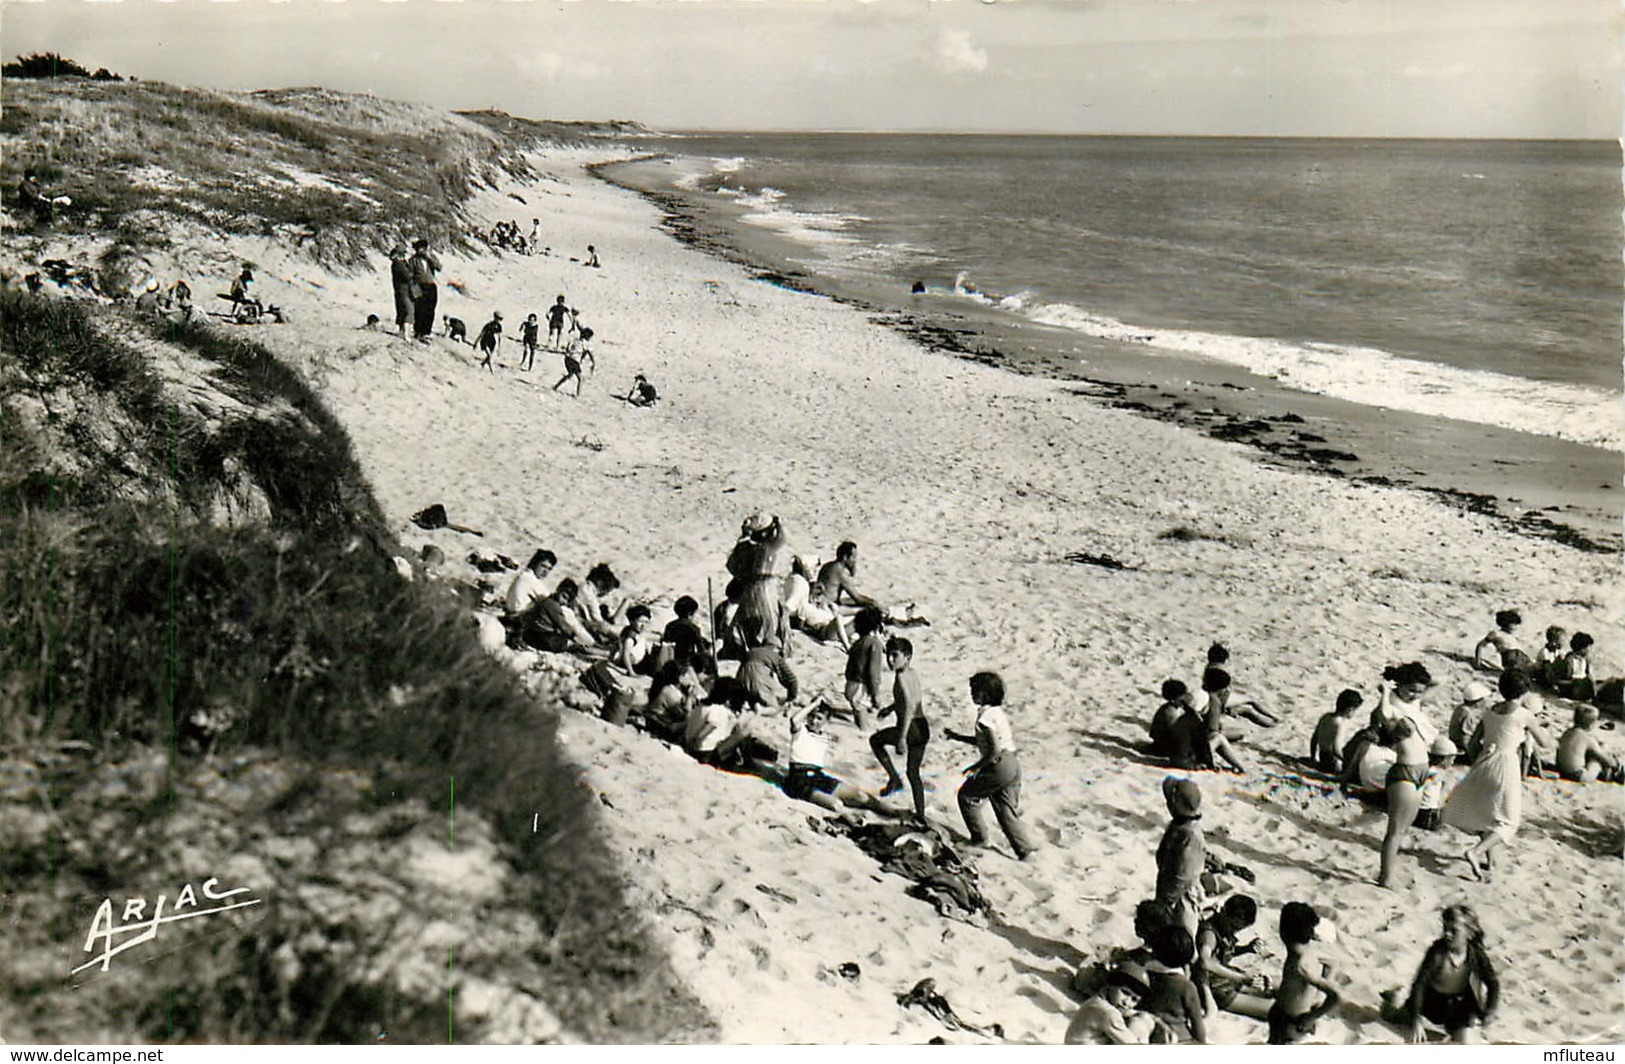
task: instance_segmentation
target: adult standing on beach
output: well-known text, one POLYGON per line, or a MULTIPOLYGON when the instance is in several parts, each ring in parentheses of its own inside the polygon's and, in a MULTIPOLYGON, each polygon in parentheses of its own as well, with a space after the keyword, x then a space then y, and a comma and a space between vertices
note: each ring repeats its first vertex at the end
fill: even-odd
POLYGON ((782 607, 783 580, 791 573, 792 557, 787 534, 778 516, 757 511, 743 520, 740 535, 725 564, 731 576, 740 583, 736 621, 743 631, 751 631, 759 623, 783 651, 788 649, 788 623, 782 607))
POLYGON ((1492 876, 1496 849, 1510 842, 1521 820, 1523 777, 1520 748, 1527 740, 1539 749, 1552 749, 1552 741, 1523 702, 1531 684, 1526 674, 1513 669, 1502 672, 1498 685, 1504 700, 1486 712, 1476 732, 1479 753, 1467 775, 1447 799, 1442 813, 1443 822, 1466 832, 1478 834, 1480 841, 1463 855, 1475 878, 1488 881, 1492 876))
POLYGON ((436 276, 442 267, 439 258, 428 250, 428 240, 419 237, 413 244, 414 254, 410 262, 414 316, 414 335, 418 341, 427 344, 433 331, 438 302, 438 288, 436 276))
POLYGON ((414 301, 412 297, 412 268, 406 247, 398 243, 390 250, 392 291, 395 309, 395 319, 398 333, 405 338, 408 321, 415 321, 414 301))

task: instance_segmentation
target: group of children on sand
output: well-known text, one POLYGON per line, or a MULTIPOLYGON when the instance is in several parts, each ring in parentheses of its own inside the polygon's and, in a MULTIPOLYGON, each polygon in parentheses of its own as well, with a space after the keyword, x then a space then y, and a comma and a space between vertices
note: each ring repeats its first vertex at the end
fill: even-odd
MULTIPOLYGON (((1200 824, 1202 795, 1195 780, 1169 775, 1161 787, 1171 819, 1157 850, 1156 896, 1136 907, 1134 927, 1141 946, 1113 951, 1105 963, 1085 966, 1073 980, 1072 989, 1087 999, 1074 1015, 1064 1039, 1069 1044, 1207 1043, 1209 1023, 1220 1010, 1266 1022, 1269 1044, 1294 1044, 1312 1036, 1320 1019, 1341 1005, 1344 995, 1329 946, 1336 941, 1335 928, 1311 904, 1291 900, 1281 907, 1278 928, 1285 954, 1276 984, 1263 972, 1248 970, 1243 958, 1260 953, 1257 939, 1242 943, 1240 936, 1257 921, 1258 905, 1252 897, 1232 891, 1215 875, 1200 824)), ((1498 983, 1474 914, 1457 904, 1443 911, 1443 935, 1426 950, 1407 993, 1395 990, 1384 993, 1380 1014, 1414 1041, 1425 1041, 1428 1024, 1441 1028, 1452 1041, 1469 1041, 1493 1019, 1498 1002, 1498 983)))
MULTIPOLYGON (((568 306, 564 295, 560 294, 547 312, 547 345, 549 350, 559 351, 561 344, 565 372, 552 388, 557 391, 573 380, 575 396, 579 397, 584 366, 589 375, 595 370, 595 361, 590 345, 595 330, 581 324, 576 309, 568 306)), ((496 310, 478 332, 474 345, 483 356, 480 367, 494 372, 494 362, 504 330, 502 311, 496 310)), ((522 353, 518 368, 526 373, 533 368, 541 340, 541 324, 536 313, 530 313, 521 325, 519 336, 509 338, 522 346, 522 353)), ((460 329, 447 320, 448 334, 455 338, 460 329)))

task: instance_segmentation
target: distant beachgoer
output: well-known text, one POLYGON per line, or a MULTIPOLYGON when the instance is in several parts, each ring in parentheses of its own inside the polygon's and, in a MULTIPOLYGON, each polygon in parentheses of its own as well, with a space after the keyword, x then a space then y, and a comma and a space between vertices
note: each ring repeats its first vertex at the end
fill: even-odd
POLYGON ((32 169, 26 169, 17 189, 19 207, 34 214, 37 224, 49 224, 54 221, 54 215, 58 197, 48 195, 41 184, 37 172, 32 169))
POLYGON ((990 801, 1000 827, 1009 841, 1017 859, 1023 860, 1038 849, 1038 843, 1020 814, 1021 773, 1008 717, 1004 708, 1005 687, 1001 677, 996 672, 978 672, 969 681, 972 700, 979 708, 973 731, 967 734, 945 729, 946 738, 975 745, 980 755, 976 762, 964 770, 966 777, 957 794, 958 805, 967 828, 970 845, 979 847, 987 844, 988 837, 981 806, 990 801))
POLYGON ((829 712, 821 703, 794 710, 790 717, 790 744, 788 765, 782 785, 785 794, 793 799, 807 801, 833 812, 840 812, 845 805, 895 817, 897 810, 868 792, 828 774, 825 769, 830 741, 823 731, 829 712))
POLYGON ((620 581, 608 564, 600 562, 591 568, 581 586, 577 608, 585 628, 606 644, 612 644, 618 638, 620 627, 624 622, 624 612, 630 603, 624 601, 618 604, 611 603, 608 596, 620 587, 620 581))
POLYGON ((574 379, 575 383, 574 397, 579 397, 582 384, 582 375, 583 363, 593 364, 593 356, 588 344, 594 334, 592 328, 584 328, 566 347, 563 353, 565 371, 552 390, 558 391, 568 380, 574 379))
POLYGON ((414 336, 420 343, 429 344, 432 333, 438 304, 437 274, 442 268, 440 260, 430 251, 427 239, 419 238, 413 242, 414 253, 410 261, 412 285, 410 291, 413 300, 414 314, 414 336))
POLYGON ((1323 936, 1320 917, 1313 907, 1305 903, 1293 901, 1285 904, 1281 910, 1279 931, 1287 952, 1275 1000, 1268 1013, 1269 1045, 1295 1044, 1312 1034, 1319 1019, 1338 1005, 1341 999, 1331 965, 1311 945, 1323 936))
POLYGON ((632 386, 624 399, 631 405, 639 407, 650 407, 656 404, 659 397, 656 389, 643 374, 636 374, 632 386))
POLYGON ((1535 659, 1536 678, 1541 685, 1550 690, 1555 690, 1564 676, 1562 667, 1567 648, 1568 634, 1564 628, 1554 625, 1547 628, 1545 632, 1545 642, 1537 652, 1535 659))
POLYGON ((533 218, 533 225, 528 240, 533 255, 540 246, 540 225, 539 218, 533 218))
POLYGON ((1186 684, 1176 679, 1167 679, 1161 686, 1162 703, 1154 713, 1147 727, 1150 738, 1150 754, 1161 757, 1173 757, 1175 753, 1175 731, 1177 723, 1193 700, 1186 684))
POLYGON ((1461 753, 1462 758, 1470 763, 1475 752, 1470 747, 1470 743, 1484 714, 1493 704, 1493 691, 1482 682, 1472 681, 1463 690, 1461 703, 1454 709, 1445 734, 1461 753))
POLYGON ((381 324, 381 319, 376 313, 369 313, 366 318, 362 326, 357 328, 372 331, 377 331, 381 324))
POLYGON ((1201 877, 1205 868, 1206 846, 1200 822, 1202 793, 1196 781, 1169 774, 1162 782, 1161 789, 1171 820, 1160 841, 1156 853, 1157 873, 1155 895, 1157 900, 1169 906, 1177 923, 1193 936, 1198 928, 1203 892, 1201 877))
POLYGON ((1403 1005, 1394 1004, 1398 991, 1384 992, 1383 1019, 1408 1030, 1411 1043, 1425 1042, 1424 1021, 1443 1027, 1452 1042, 1461 1043, 1481 1034, 1494 1017, 1499 999, 1499 981, 1483 943, 1483 933, 1475 913, 1467 905, 1449 905, 1442 912, 1443 935, 1428 946, 1403 1005))
POLYGON ((1415 820, 1420 806, 1421 792, 1429 773, 1429 746, 1416 733, 1415 727, 1408 718, 1399 718, 1392 727, 1390 736, 1396 759, 1386 775, 1387 827, 1382 845, 1378 886, 1391 886, 1400 847, 1415 820))
POLYGON ((543 581, 556 565, 557 557, 551 550, 539 549, 532 554, 525 568, 520 571, 511 582, 505 598, 505 604, 508 614, 517 617, 526 614, 535 607, 547 595, 543 590, 543 581))
POLYGON ((586 267, 598 268, 600 264, 599 258, 594 245, 587 245, 588 256, 584 264, 586 267))
POLYGON ((1078 1008, 1065 1033, 1063 1043, 1069 1045, 1148 1045, 1158 1022, 1156 1016, 1142 1010, 1142 1002, 1150 993, 1150 988, 1133 974, 1115 969, 1109 974, 1106 988, 1086 1001, 1078 1008))
POLYGON ((1515 670, 1503 671, 1498 684, 1504 700, 1491 708, 1480 722, 1474 744, 1479 751, 1471 769, 1444 804, 1443 822, 1464 831, 1480 835, 1480 841, 1463 856, 1475 878, 1489 880, 1492 876, 1497 848, 1510 843, 1522 817, 1523 779, 1520 749, 1526 741, 1537 749, 1550 749, 1553 744, 1522 701, 1529 689, 1528 675, 1515 670))
POLYGON ((538 316, 531 312, 521 326, 521 340, 523 353, 520 367, 521 371, 530 371, 533 367, 539 343, 539 325, 538 316))
POLYGON ((406 334, 407 323, 414 320, 413 269, 405 245, 397 244, 389 252, 392 290, 397 330, 403 338, 406 334))
POLYGON ((227 298, 235 305, 248 304, 253 304, 257 306, 257 301, 250 294, 250 286, 255 280, 251 268, 245 265, 237 277, 232 281, 227 298))
MULTIPOLYGON (((1231 689, 1227 692, 1223 709, 1225 715, 1240 717, 1262 727, 1274 727, 1280 723, 1280 717, 1265 708, 1255 700, 1245 698, 1237 694, 1232 685, 1231 689)), ((1223 644, 1215 643, 1208 648, 1206 668, 1223 668, 1228 664, 1230 656, 1228 649, 1223 644)))
POLYGON ((1208 698, 1207 707, 1204 713, 1208 736, 1208 746, 1214 758, 1221 759, 1237 773, 1245 773, 1246 769, 1235 752, 1225 731, 1223 721, 1230 689, 1230 676, 1225 670, 1216 666, 1211 666, 1204 671, 1201 685, 1208 698))
POLYGON ((1561 778, 1574 782, 1590 782, 1625 783, 1625 768, 1620 760, 1607 752, 1592 731, 1599 718, 1597 706, 1582 705, 1575 708, 1572 727, 1561 734, 1557 744, 1556 767, 1561 778))
POLYGON ((502 315, 500 311, 493 311, 493 317, 481 328, 476 345, 480 351, 485 354, 481 366, 493 372, 493 359, 498 346, 498 342, 503 330, 502 323, 502 315))
POLYGON ((1205 1019, 1200 992, 1188 973, 1196 955, 1194 936, 1190 930, 1176 923, 1159 929, 1152 940, 1153 961, 1146 966, 1149 979, 1149 991, 1142 1003, 1144 1010, 1160 1018, 1172 1033, 1199 1044, 1206 1043, 1205 1019))
POLYGON ((906 755, 905 770, 917 820, 925 822, 925 790, 920 772, 931 731, 923 710, 919 679, 913 668, 913 646, 909 640, 899 637, 888 638, 885 648, 887 666, 894 671, 893 703, 879 713, 880 718, 895 715, 897 723, 870 736, 870 748, 887 773, 887 783, 880 793, 883 798, 901 790, 904 782, 892 759, 892 754, 906 755))
POLYGON ((550 349, 556 349, 562 341, 564 325, 571 312, 567 305, 565 296, 561 294, 556 297, 556 303, 547 309, 548 333, 547 341, 550 349))
POLYGON ((685 595, 678 598, 673 606, 675 618, 667 624, 662 634, 662 643, 670 645, 673 659, 677 661, 692 664, 698 672, 713 672, 716 664, 711 660, 711 644, 695 620, 700 604, 691 596, 685 595))
POLYGON ((1363 703, 1363 696, 1355 689, 1345 689, 1338 694, 1333 712, 1323 715, 1317 723, 1310 742, 1310 762, 1323 772, 1337 777, 1342 771, 1342 751, 1359 726, 1353 715, 1363 703))
POLYGON ((911 289, 911 294, 922 294, 926 292, 926 287, 923 281, 917 280, 913 282, 911 289))
POLYGON ((1496 628, 1488 633, 1475 647, 1473 653, 1474 662, 1479 668, 1494 672, 1514 667, 1519 656, 1527 660, 1527 655, 1514 643, 1513 634, 1522 622, 1521 614, 1515 608, 1496 611, 1495 618, 1496 628), (1483 655, 1486 649, 1494 649, 1499 657, 1494 661, 1486 661, 1483 655))

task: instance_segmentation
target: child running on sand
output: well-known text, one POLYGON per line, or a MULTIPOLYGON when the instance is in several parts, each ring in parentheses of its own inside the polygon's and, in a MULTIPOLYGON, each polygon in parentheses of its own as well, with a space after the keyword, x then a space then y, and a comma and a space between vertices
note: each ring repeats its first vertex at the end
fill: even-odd
POLYGON ((556 349, 562 341, 565 321, 570 315, 570 309, 566 304, 565 296, 561 294, 557 296, 555 304, 548 308, 547 314, 548 322, 548 334, 547 341, 550 349, 556 349))
POLYGON ((575 382, 574 397, 579 397, 582 384, 582 374, 583 362, 595 365, 588 343, 594 334, 590 327, 583 327, 577 337, 573 338, 566 347, 563 354, 565 373, 552 389, 557 392, 565 383, 573 378, 575 382))
POLYGON ((491 319, 482 328, 478 336, 477 348, 485 354, 481 366, 493 372, 493 358, 498 345, 498 340, 502 332, 502 315, 500 311, 494 311, 491 319))
POLYGON ((1425 1042, 1424 1020, 1442 1026, 1453 1043, 1467 1042, 1472 1031, 1481 1033, 1495 1015, 1499 993, 1498 979, 1483 944, 1483 934, 1473 909, 1459 904, 1446 907, 1442 914, 1443 935, 1428 947, 1403 1006, 1395 1006, 1396 990, 1384 992, 1383 1019, 1408 1030, 1411 1043, 1425 1042))
POLYGON ((964 771, 967 778, 958 791, 958 804, 969 834, 971 847, 987 846, 987 833, 981 806, 991 801, 997 821, 1010 842, 1017 859, 1023 860, 1039 847, 1020 815, 1021 775, 1008 718, 1003 708, 1005 693, 1002 678, 995 672, 979 672, 972 676, 969 683, 972 700, 979 708, 972 734, 944 730, 947 738, 976 745, 981 757, 964 771))
POLYGON ((1319 938, 1318 929, 1322 920, 1312 906, 1301 902, 1288 902, 1282 908, 1279 927, 1282 939, 1287 948, 1280 985, 1268 1014, 1269 1045, 1295 1044, 1312 1034, 1319 1018, 1340 1004, 1340 996, 1330 964, 1317 954, 1311 944, 1319 938))
POLYGON ((521 340, 523 351, 520 367, 521 371, 528 371, 533 368, 539 341, 539 322, 536 313, 530 313, 521 327, 521 340))
POLYGON ((1561 735, 1557 744, 1556 767, 1562 778, 1573 782, 1586 782, 1625 783, 1625 767, 1620 760, 1608 754, 1591 730, 1598 722, 1599 712, 1595 706, 1581 705, 1575 709, 1572 726, 1561 735))
POLYGON ((871 736, 871 749, 887 773, 887 783, 880 793, 882 798, 901 791, 903 783, 892 758, 893 750, 898 755, 906 755, 906 773, 917 819, 925 823, 925 790, 920 770, 931 731, 923 712, 919 679, 912 667, 913 645, 908 639, 893 636, 885 644, 886 665, 894 671, 893 702, 879 716, 895 715, 898 723, 871 736))
POLYGON ((1323 772, 1337 777, 1342 771, 1342 749, 1360 726, 1354 718, 1355 713, 1363 703, 1363 696, 1355 689, 1345 689, 1337 696, 1334 711, 1323 715, 1318 722, 1311 738, 1309 759, 1312 764, 1323 772))

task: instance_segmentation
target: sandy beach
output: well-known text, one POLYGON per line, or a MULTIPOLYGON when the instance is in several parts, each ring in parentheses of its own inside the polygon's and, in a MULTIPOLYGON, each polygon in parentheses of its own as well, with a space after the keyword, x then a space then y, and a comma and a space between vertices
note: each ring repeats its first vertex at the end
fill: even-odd
MULTIPOLYGON (((1590 1044, 1621 1039, 1621 787, 1529 781, 1523 826, 1495 885, 1470 882, 1460 855, 1472 840, 1449 830, 1417 832, 1394 891, 1374 886, 1384 817, 1300 771, 1311 728, 1345 686, 1374 698, 1383 666, 1421 659, 1439 681, 1427 701, 1441 727, 1473 672, 1469 656, 1498 608, 1521 608, 1528 643, 1549 623, 1597 636, 1596 675, 1625 673, 1625 596, 1617 558, 1528 537, 1419 493, 1264 467, 1246 448, 1098 404, 1069 381, 1016 374, 928 350, 849 305, 753 279, 746 267, 703 255, 663 233, 655 207, 585 171, 608 153, 558 149, 532 157, 537 179, 480 192, 472 213, 486 221, 539 217, 551 255, 446 257, 440 308, 476 329, 499 309, 511 335, 561 293, 595 332, 596 369, 578 399, 552 389, 561 361, 545 349, 532 372, 518 370, 519 345, 504 339, 494 373, 479 368, 475 349, 438 336, 429 346, 359 327, 369 312, 391 318, 387 261, 351 276, 325 272, 285 245, 244 240, 215 250, 256 264, 261 297, 288 310, 288 324, 256 328, 253 336, 308 375, 352 436, 359 459, 405 548, 438 545, 450 561, 429 579, 505 582, 463 562, 473 550, 523 561, 539 546, 558 553, 557 579, 608 561, 631 596, 654 599, 657 630, 679 595, 720 594, 739 520, 757 509, 780 515, 798 553, 827 560, 846 538, 861 545, 861 584, 889 604, 915 603, 932 624, 909 631, 933 729, 972 727, 967 677, 984 668, 1001 672, 1025 772, 1024 811, 1045 847, 1024 863, 1001 848, 975 858, 996 918, 983 926, 942 917, 848 840, 814 828, 825 815, 761 780, 707 769, 669 745, 564 708, 561 732, 650 927, 731 1043, 894 1043, 991 1041, 896 1000, 926 977, 970 1025, 998 1025, 1010 1043, 1059 1043, 1077 1003, 1066 987, 1077 966, 1132 943, 1132 909, 1152 892, 1165 770, 1138 752, 1163 679, 1198 680, 1208 644, 1227 643, 1238 687, 1283 715, 1280 727, 1244 736, 1245 776, 1198 772, 1210 849, 1254 872, 1262 971, 1280 974, 1279 908, 1308 900, 1340 929, 1333 955, 1347 999, 1315 1039, 1340 1044, 1402 1041, 1376 1014, 1382 991, 1407 984, 1450 902, 1475 907, 1503 984, 1492 1041, 1590 1044), (484 537, 417 529, 409 517, 433 502, 484 537), (641 410, 618 400, 640 372, 660 388, 659 405, 641 410), (1068 559, 1081 554, 1116 560, 1120 569, 1068 559), (581 265, 591 243, 603 266, 581 265)), ((972 750, 937 739, 924 762, 932 820, 962 832, 953 794, 972 750)), ((839 702, 844 655, 797 637, 791 662, 811 696, 839 702)), ((862 734, 837 723, 830 772, 871 789, 883 782, 862 734)), ((1208 1028, 1215 1043, 1262 1043, 1263 1023, 1223 1014, 1208 1028)), ((762 718, 750 726, 784 748, 783 718, 762 718)), ((513 794, 512 815, 529 819, 531 798, 513 794)), ((1569 723, 1554 703, 1547 727, 1569 723)))

